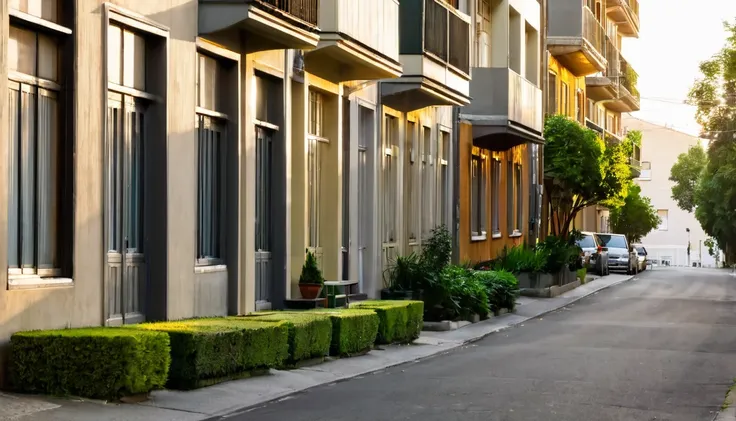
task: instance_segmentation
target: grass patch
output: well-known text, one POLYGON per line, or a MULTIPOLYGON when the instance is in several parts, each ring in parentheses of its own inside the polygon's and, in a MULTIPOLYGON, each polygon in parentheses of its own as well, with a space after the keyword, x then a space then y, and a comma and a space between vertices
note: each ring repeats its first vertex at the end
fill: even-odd
POLYGON ((11 336, 11 348, 10 371, 11 383, 16 391, 63 396, 70 395, 101 399, 116 399, 124 396, 146 393, 152 390, 162 388, 166 382, 170 360, 169 336, 162 333, 120 328, 107 328, 89 328, 19 332, 11 336))

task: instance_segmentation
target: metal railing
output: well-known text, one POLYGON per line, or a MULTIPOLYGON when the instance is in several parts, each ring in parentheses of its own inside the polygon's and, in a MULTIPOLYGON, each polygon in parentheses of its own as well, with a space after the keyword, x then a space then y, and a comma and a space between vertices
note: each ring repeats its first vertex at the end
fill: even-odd
POLYGON ((434 55, 443 61, 466 73, 470 71, 470 46, 469 37, 470 25, 453 11, 446 2, 438 0, 425 0, 424 43, 424 50, 434 55))
POLYGON ((592 46, 595 50, 601 54, 604 54, 604 46, 606 35, 605 30, 592 11, 587 6, 583 6, 583 36, 592 46))
POLYGON ((623 0, 629 7, 634 15, 638 22, 639 14, 639 4, 638 0, 623 0))
POLYGON ((620 66, 620 53, 613 42, 610 37, 606 36, 606 41, 605 54, 607 62, 606 76, 609 77, 616 91, 618 91, 619 84, 620 66))
POLYGON ((318 22, 318 6, 319 0, 256 0, 261 2, 291 15, 303 21, 316 26, 318 22))
POLYGON ((619 80, 621 87, 625 88, 630 94, 638 100, 640 99, 640 94, 637 87, 638 81, 638 75, 623 57, 621 57, 621 69, 620 76, 619 80))

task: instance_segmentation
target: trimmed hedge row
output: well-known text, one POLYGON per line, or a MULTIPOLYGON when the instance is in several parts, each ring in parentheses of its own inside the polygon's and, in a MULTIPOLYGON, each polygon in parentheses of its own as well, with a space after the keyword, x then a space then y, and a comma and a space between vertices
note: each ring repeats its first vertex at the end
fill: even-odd
POLYGON ((423 326, 424 303, 420 301, 399 300, 395 301, 385 300, 371 300, 352 303, 350 309, 369 309, 375 311, 379 318, 379 327, 376 342, 380 344, 401 343, 410 342, 418 338, 423 326))
POLYGON ((332 341, 330 349, 330 355, 337 356, 348 356, 366 351, 371 349, 376 340, 380 322, 377 313, 371 309, 359 310, 321 309, 309 313, 324 314, 329 315, 332 325, 332 341))
POLYGON ((328 315, 310 313, 282 312, 267 312, 263 313, 257 313, 247 316, 233 317, 229 319, 244 320, 259 323, 264 323, 284 322, 288 328, 288 357, 285 364, 292 366, 301 361, 313 358, 319 358, 329 355, 332 338, 332 323, 328 315))
POLYGON ((163 387, 166 383, 170 360, 169 347, 169 336, 163 333, 120 328, 85 328, 79 329, 32 331, 16 333, 11 338, 11 354, 10 373, 11 383, 16 391, 57 395, 73 395, 103 399, 114 399, 124 396, 144 393, 163 387))
POLYGON ((169 322, 149 323, 132 326, 131 329, 164 332, 169 335, 171 344, 171 363, 167 387, 186 390, 211 385, 224 381, 247 376, 255 370, 280 366, 288 356, 288 327, 284 322, 258 323, 236 318, 228 319, 195 319, 169 322))

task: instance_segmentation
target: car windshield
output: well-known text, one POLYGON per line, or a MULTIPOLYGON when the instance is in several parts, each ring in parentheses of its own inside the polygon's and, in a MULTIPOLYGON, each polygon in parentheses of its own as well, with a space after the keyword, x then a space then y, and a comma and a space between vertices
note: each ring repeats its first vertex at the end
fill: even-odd
POLYGON ((592 235, 585 235, 583 238, 577 241, 577 245, 581 248, 596 248, 596 244, 594 239, 592 235))
POLYGON ((638 246, 640 247, 636 247, 636 250, 639 255, 645 255, 646 253, 646 249, 645 251, 644 247, 638 246))
POLYGON ((626 249, 627 247, 625 237, 621 235, 612 235, 600 234, 599 237, 608 248, 617 248, 626 249))

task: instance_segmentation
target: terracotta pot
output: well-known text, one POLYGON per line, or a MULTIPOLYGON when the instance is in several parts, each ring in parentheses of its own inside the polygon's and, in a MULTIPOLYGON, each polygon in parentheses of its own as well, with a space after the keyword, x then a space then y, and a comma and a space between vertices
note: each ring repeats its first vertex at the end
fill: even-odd
POLYGON ((319 297, 322 289, 323 285, 319 284, 299 284, 300 293, 304 299, 314 299, 319 297))

